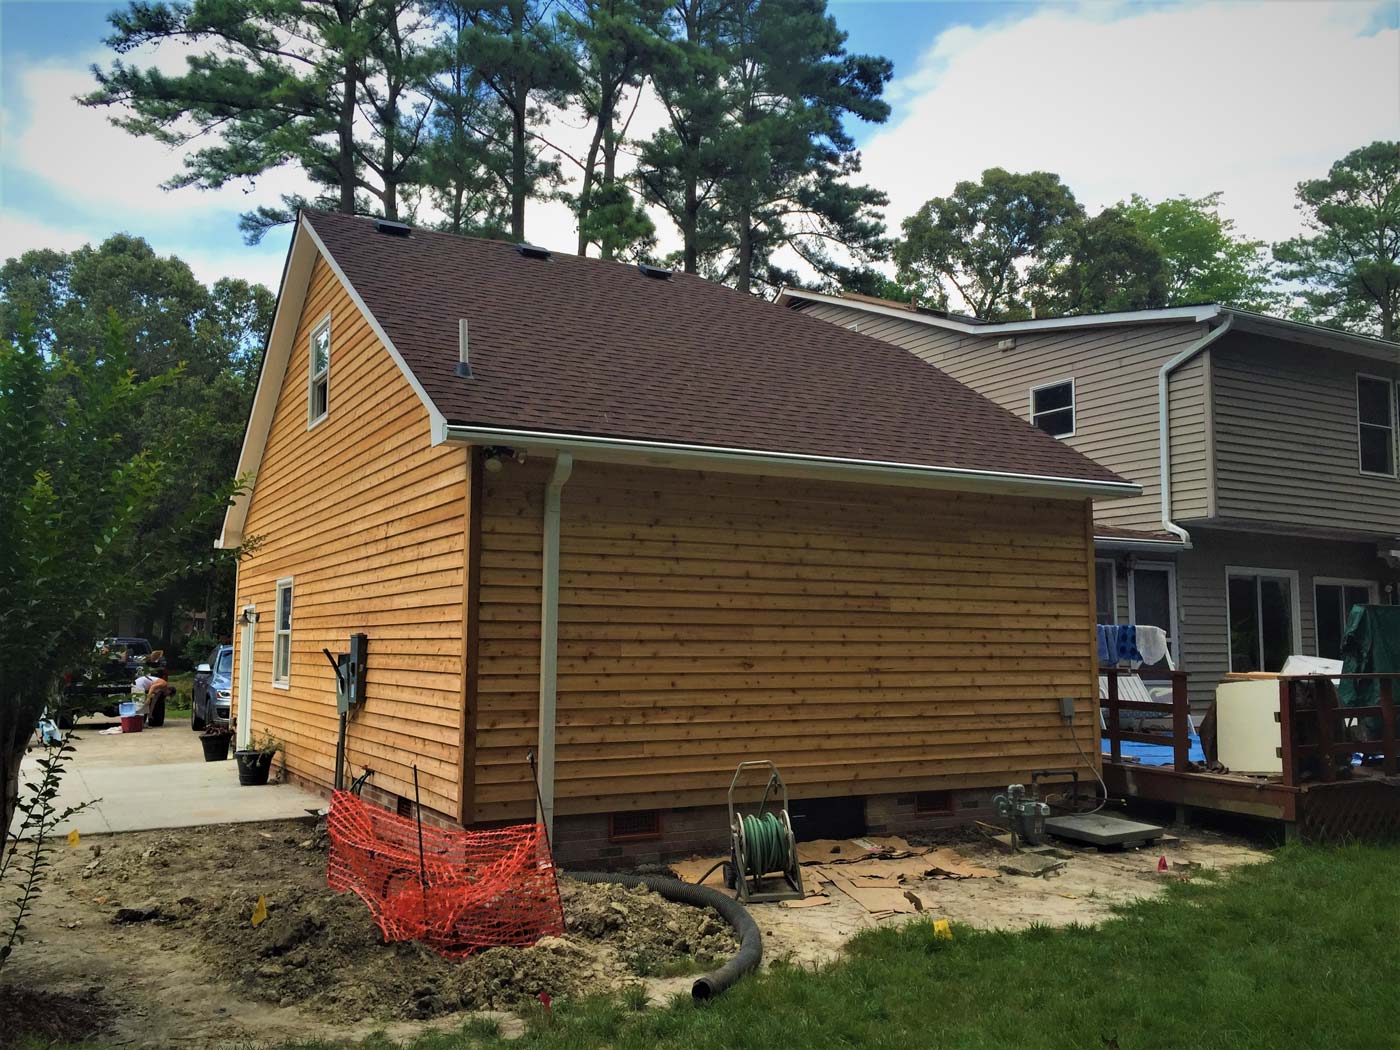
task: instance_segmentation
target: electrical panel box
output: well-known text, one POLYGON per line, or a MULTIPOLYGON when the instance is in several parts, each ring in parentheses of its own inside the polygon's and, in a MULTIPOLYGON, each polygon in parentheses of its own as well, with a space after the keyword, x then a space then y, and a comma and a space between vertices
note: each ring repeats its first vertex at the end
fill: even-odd
POLYGON ((351 707, 365 702, 367 655, 367 635, 363 633, 351 635, 348 672, 348 699, 351 707))

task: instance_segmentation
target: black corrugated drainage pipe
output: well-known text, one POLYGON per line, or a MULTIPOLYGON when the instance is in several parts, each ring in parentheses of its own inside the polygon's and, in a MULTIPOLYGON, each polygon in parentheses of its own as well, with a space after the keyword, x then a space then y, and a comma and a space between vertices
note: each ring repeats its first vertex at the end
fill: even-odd
POLYGON ((758 967, 762 957, 762 941, 760 931, 746 908, 733 899, 709 887, 695 885, 660 876, 644 876, 596 872, 581 872, 565 871, 564 876, 588 884, 614 883, 628 887, 643 886, 670 901, 692 906, 713 908, 731 925, 740 939, 740 950, 719 969, 697 978, 692 987, 693 999, 700 1001, 708 1000, 724 991, 742 976, 758 967))

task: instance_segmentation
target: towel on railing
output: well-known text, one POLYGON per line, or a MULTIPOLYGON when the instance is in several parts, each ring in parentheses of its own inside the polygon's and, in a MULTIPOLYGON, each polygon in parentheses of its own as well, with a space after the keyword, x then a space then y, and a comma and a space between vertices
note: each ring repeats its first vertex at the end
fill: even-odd
POLYGON ((1123 661, 1144 662, 1144 656, 1139 650, 1137 638, 1137 627, 1133 625, 1097 624, 1099 663, 1104 666, 1114 666, 1123 661))

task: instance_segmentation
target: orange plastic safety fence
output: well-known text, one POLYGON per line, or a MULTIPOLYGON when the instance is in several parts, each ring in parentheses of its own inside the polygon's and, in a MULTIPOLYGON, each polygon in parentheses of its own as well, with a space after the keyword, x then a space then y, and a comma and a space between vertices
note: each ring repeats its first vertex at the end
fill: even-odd
POLYGON ((368 906, 386 941, 420 940, 447 956, 460 957, 492 946, 529 946, 543 936, 563 934, 564 922, 554 867, 542 825, 521 825, 486 831, 462 831, 423 826, 421 867, 417 823, 367 803, 347 791, 333 793, 328 819, 330 842, 328 884, 334 890, 355 892, 368 906))

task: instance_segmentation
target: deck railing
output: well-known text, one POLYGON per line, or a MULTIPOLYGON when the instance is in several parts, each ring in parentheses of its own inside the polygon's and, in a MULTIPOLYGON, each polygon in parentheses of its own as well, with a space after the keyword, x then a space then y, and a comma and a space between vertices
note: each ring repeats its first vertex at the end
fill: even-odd
POLYGON ((1108 738, 1110 759, 1116 764, 1122 761, 1121 746, 1124 741, 1172 747, 1174 769, 1179 772, 1188 770, 1190 759, 1190 730, 1187 673, 1182 671, 1142 669, 1133 671, 1110 668, 1099 671, 1107 677, 1107 697, 1101 700, 1101 707, 1105 714, 1105 734, 1108 738), (1133 674, 1145 683, 1170 682, 1172 699, 1168 704, 1120 699, 1119 678, 1133 674), (1162 716, 1170 713, 1172 724, 1171 732, 1124 731, 1121 724, 1121 711, 1143 712, 1162 716))
POLYGON ((1381 754, 1384 774, 1394 776, 1400 763, 1395 705, 1395 684, 1400 678, 1397 674, 1339 674, 1279 678, 1280 699, 1278 715, 1283 784, 1293 787, 1303 779, 1303 762, 1310 757, 1319 758, 1313 765, 1316 778, 1328 783, 1337 780, 1337 758, 1359 753, 1381 754), (1338 704, 1332 683, 1339 680, 1378 682, 1378 705, 1345 707, 1338 704), (1346 720, 1379 719, 1381 735, 1378 740, 1354 740, 1347 737, 1346 720), (1300 685, 1312 682, 1310 706, 1299 706, 1300 685))

